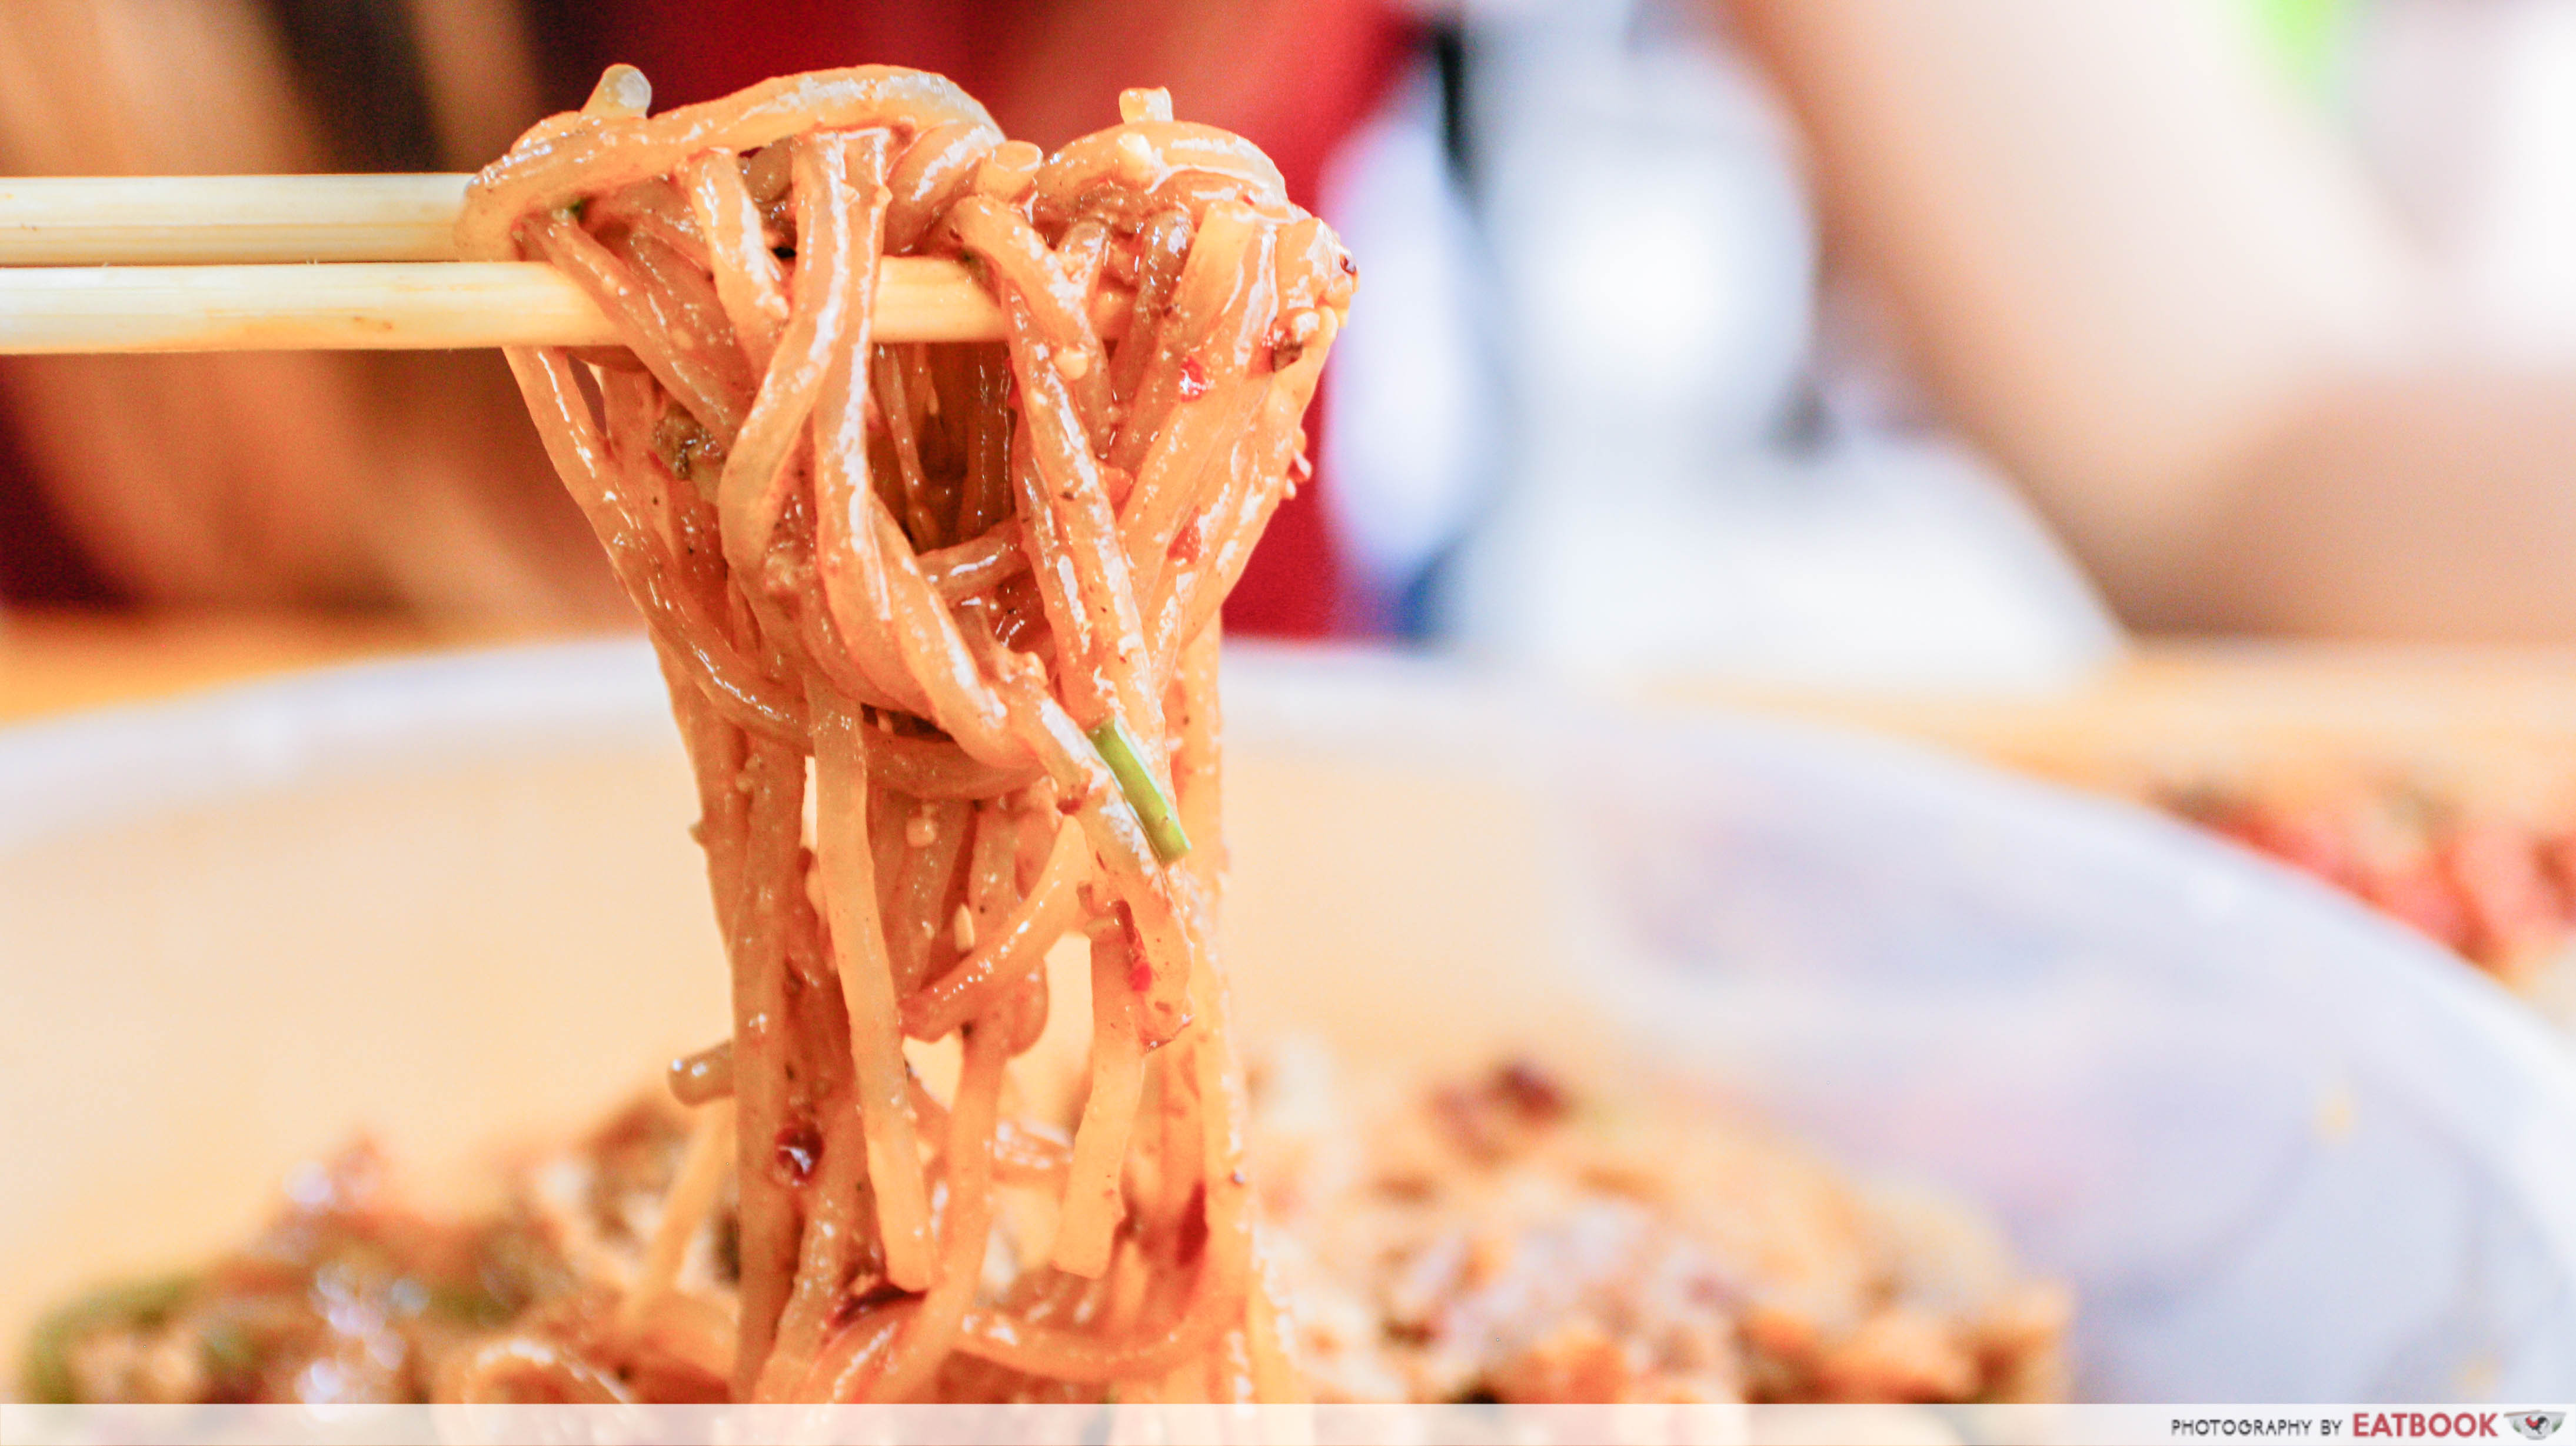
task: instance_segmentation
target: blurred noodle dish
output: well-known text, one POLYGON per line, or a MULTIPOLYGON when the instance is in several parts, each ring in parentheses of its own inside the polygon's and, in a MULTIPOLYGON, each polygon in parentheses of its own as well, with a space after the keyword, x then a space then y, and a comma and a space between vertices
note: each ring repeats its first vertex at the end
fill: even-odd
POLYGON ((2140 791, 2156 805, 2321 879, 2444 945, 2519 993, 2536 993, 2576 937, 2576 818, 2554 823, 2512 810, 2482 808, 2424 780, 2358 769, 2331 787, 2314 788, 2236 780, 2143 785, 2140 791))
POLYGON ((2063 1391, 2064 1291, 2020 1276, 1993 1231, 1964 1207, 1850 1180, 1789 1144, 1641 1079, 1575 1083, 1538 1058, 1428 1081, 1364 1060, 1347 1071, 1288 1040, 1249 1054, 1231 1032, 1220 955, 1219 608, 1278 502, 1307 474, 1303 417, 1357 279, 1332 229, 1292 204, 1271 161, 1235 135, 1175 120, 1163 91, 1128 91, 1119 123, 1045 157, 939 76, 878 66, 787 77, 655 116, 641 75, 612 67, 583 111, 545 119, 473 182, 457 235, 467 259, 549 262, 599 303, 622 346, 514 349, 509 359, 549 452, 651 632, 700 794, 696 831, 729 964, 732 1036, 673 1064, 666 1086, 512 1175, 504 1209, 436 1218, 405 1204, 365 1146, 303 1172, 264 1231, 187 1276, 114 1286, 62 1307, 29 1343, 28 1393, 63 1401, 1429 1401, 2026 1400, 2063 1391), (1003 342, 884 342, 870 335, 875 279, 887 258, 962 259, 1003 317, 1003 342), (1052 1005, 1086 1000, 1088 1031, 1063 1058, 1040 1049, 1052 1005))

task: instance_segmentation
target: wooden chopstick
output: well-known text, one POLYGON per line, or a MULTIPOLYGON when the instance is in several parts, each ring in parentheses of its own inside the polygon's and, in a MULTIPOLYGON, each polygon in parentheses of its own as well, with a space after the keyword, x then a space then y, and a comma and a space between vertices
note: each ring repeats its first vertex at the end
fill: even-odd
MULTIPOLYGON (((541 263, 433 263, 0 268, 0 354, 143 353, 267 350, 448 349, 522 345, 609 345, 618 339, 607 318, 575 284, 541 263)), ((873 330, 879 341, 992 341, 1004 335, 1000 310, 958 263, 927 258, 888 258, 881 267, 873 330)))
POLYGON ((0 266, 249 263, 454 260, 454 227, 469 178, 460 173, 177 177, 0 177, 0 266))
MULTIPOLYGON (((604 345, 617 339, 607 319, 581 289, 546 265, 455 262, 452 235, 467 178, 461 175, 0 179, 0 354, 339 349, 445 349, 519 345, 604 345)), ((890 257, 881 268, 873 330, 880 341, 984 341, 1004 335, 1000 309, 958 262, 890 257)))

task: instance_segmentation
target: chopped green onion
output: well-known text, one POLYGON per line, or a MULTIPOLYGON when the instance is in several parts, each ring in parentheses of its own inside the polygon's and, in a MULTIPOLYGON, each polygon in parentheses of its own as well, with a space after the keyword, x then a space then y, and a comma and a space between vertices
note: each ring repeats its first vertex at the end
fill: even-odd
POLYGON ((1089 732, 1088 738, 1110 768, 1142 826, 1159 861, 1168 864, 1186 855, 1192 846, 1167 792, 1146 766, 1136 743, 1116 714, 1089 732))
POLYGON ((429 1312, 442 1317, 488 1328, 506 1324, 514 1313, 510 1304, 482 1285, 433 1280, 426 1289, 426 1307, 429 1312))
POLYGON ((255 1377, 261 1353, 250 1333, 238 1321, 218 1320, 204 1327, 199 1336, 200 1351, 209 1374, 223 1380, 237 1381, 255 1377))
POLYGON ((69 1366, 70 1349, 77 1341, 98 1331, 121 1325, 148 1328, 159 1325, 195 1286, 194 1277, 181 1275, 109 1285, 63 1305, 43 1320, 30 1335, 22 1368, 23 1386, 31 1402, 69 1405, 77 1400, 77 1387, 69 1366))

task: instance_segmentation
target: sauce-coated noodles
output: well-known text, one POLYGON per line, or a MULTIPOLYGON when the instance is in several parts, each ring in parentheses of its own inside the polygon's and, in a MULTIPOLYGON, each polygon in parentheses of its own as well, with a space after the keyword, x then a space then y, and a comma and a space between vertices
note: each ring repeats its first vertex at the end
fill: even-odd
MULTIPOLYGON (((676 1260, 716 1206, 728 1140, 738 1201, 739 1311, 722 1366, 736 1399, 912 1400, 939 1389, 1281 1400, 1297 1393, 1254 1249, 1244 1099, 1215 952, 1219 844, 1217 610, 1303 461, 1302 417, 1352 294, 1352 269, 1332 231, 1288 202, 1275 167, 1240 138, 1172 120, 1162 92, 1128 92, 1121 123, 1043 159, 937 76, 873 67, 777 79, 723 100, 646 116, 640 76, 613 69, 585 111, 544 121, 474 183, 459 235, 469 257, 551 261, 618 323, 622 350, 518 350, 510 359, 552 456, 653 633, 701 792, 700 838, 733 976, 731 1047, 685 1061, 674 1082, 704 1115, 622 1321, 704 1362, 727 1331, 670 1289, 676 1260), (1069 1141, 1006 1112, 1006 1066, 1036 1040, 1049 1010, 1044 954, 1069 933, 1088 940, 1093 1018, 1089 1090, 1069 1141), (884 258, 964 257, 1005 314, 1005 344, 880 344, 871 335, 871 291, 884 258), (997 1190, 1051 1191, 1057 1224, 1045 1258, 993 1260, 997 1190), (944 1103, 914 1076, 903 1041, 960 1037, 958 1084, 944 1103)), ((496 1393, 597 1395, 597 1371, 538 1339, 504 1338, 481 1374, 496 1393)))
POLYGON ((1302 462, 1301 419, 1353 288, 1338 240, 1286 201, 1276 170, 1238 138, 1172 121, 1161 92, 1129 92, 1122 124, 1042 158, 938 77, 879 67, 774 80, 725 100, 648 117, 641 76, 615 68, 583 112, 543 122, 474 183, 458 239, 470 258, 546 260, 596 297, 624 344, 510 357, 548 448, 652 632, 699 791, 698 835, 731 972, 731 1036, 672 1063, 668 1090, 518 1172, 501 1212, 436 1218, 403 1206, 364 1146, 307 1172, 257 1236, 182 1277, 121 1282, 64 1304, 27 1341, 26 1390, 53 1401, 1249 1401, 2014 1400, 2062 1391, 2066 1293, 2022 1278, 1992 1231, 1929 1198, 1861 1186, 1687 1097, 1595 1095, 1541 1061, 1507 1059, 1481 1078, 1396 1079, 1343 1094, 1319 1061, 1278 1040, 1247 1089, 1215 952, 1221 856, 1217 610, 1302 462), (966 263, 1004 323, 1004 341, 931 345, 874 336, 874 286, 920 259, 966 263))

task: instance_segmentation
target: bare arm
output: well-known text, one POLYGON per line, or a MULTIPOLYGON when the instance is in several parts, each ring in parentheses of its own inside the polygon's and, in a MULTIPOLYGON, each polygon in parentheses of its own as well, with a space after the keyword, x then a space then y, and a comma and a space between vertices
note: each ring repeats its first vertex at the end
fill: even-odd
POLYGON ((2576 376, 2511 378, 2481 367, 2446 332, 2428 271, 2345 155, 2270 84, 2228 12, 2205 0, 1942 0, 1739 0, 1736 18, 1801 115, 1836 238, 1889 286, 1923 370, 1945 405, 2023 481, 2135 623, 2423 636, 2576 636, 2576 530, 2576 419, 2576 376))
MULTIPOLYGON (((498 356, 465 354, 281 355, 9 358, 0 368, 0 426, 15 429, 34 475, 0 475, 0 487, 36 490, 101 572, 139 603, 390 607, 485 627, 625 623, 631 619, 578 515, 553 480, 498 356)), ((322 125, 303 100, 265 0, 0 0, 0 174, 170 174, 317 170, 333 163, 322 125)), ((516 38, 484 0, 411 0, 431 81, 436 125, 458 164, 479 164, 535 115, 533 91, 506 72, 516 38)))

